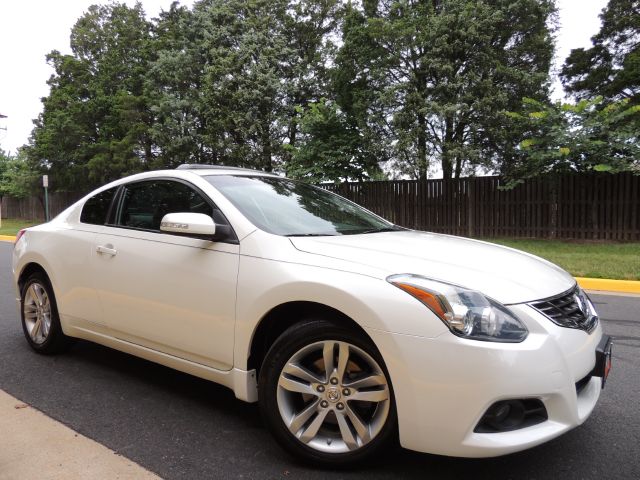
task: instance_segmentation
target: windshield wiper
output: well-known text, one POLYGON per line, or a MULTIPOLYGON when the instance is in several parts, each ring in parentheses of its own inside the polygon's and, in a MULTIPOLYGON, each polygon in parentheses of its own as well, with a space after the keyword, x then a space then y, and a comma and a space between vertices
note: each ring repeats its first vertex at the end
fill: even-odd
POLYGON ((351 234, 360 234, 379 233, 386 232, 401 231, 406 229, 401 227, 395 226, 391 227, 384 227, 365 230, 359 231, 355 231, 351 234))
POLYGON ((310 237, 329 236, 336 236, 336 234, 330 233, 296 233, 294 234, 287 234, 284 236, 289 237, 310 237))

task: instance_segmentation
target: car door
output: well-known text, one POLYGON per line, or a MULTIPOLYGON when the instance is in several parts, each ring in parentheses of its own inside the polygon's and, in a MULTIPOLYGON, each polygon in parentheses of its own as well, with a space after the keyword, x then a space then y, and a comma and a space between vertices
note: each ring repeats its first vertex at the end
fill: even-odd
POLYGON ((95 287, 102 305, 104 320, 117 338, 174 356, 223 370, 230 369, 233 363, 233 337, 235 314, 236 288, 239 259, 239 245, 231 236, 228 241, 218 242, 160 232, 160 221, 166 213, 183 212, 204 213, 213 217, 218 226, 227 220, 205 194, 183 181, 164 179, 154 179, 127 184, 123 186, 117 208, 111 220, 96 237, 93 257, 95 277, 95 287))
POLYGON ((73 228, 59 228, 50 242, 56 252, 47 257, 53 271, 58 272, 56 297, 59 313, 66 325, 93 330, 103 331, 104 323, 104 317, 97 294, 93 286, 94 275, 89 267, 92 253, 95 247, 95 240, 96 232, 102 230, 119 187, 114 187, 102 190, 87 199, 82 207, 78 221, 73 222, 73 228))

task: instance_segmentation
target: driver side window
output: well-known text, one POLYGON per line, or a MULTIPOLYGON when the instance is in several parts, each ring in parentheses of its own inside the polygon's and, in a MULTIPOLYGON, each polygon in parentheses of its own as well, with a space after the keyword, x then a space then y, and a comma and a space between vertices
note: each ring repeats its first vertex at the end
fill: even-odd
POLYGON ((169 213, 185 212, 200 213, 210 216, 219 224, 219 211, 199 193, 183 183, 166 180, 156 180, 152 181, 140 182, 127 185, 124 190, 122 202, 116 218, 116 226, 154 231, 160 231, 160 224, 163 217, 169 213))

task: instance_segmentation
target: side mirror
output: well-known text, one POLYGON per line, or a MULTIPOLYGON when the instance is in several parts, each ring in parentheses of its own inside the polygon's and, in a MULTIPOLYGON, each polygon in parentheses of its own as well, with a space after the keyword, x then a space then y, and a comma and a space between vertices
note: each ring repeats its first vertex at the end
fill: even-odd
POLYGON ((161 219, 160 230, 164 232, 193 236, 198 236, 213 237, 216 232, 216 227, 215 223, 211 217, 207 215, 199 213, 181 212, 167 214, 161 219))

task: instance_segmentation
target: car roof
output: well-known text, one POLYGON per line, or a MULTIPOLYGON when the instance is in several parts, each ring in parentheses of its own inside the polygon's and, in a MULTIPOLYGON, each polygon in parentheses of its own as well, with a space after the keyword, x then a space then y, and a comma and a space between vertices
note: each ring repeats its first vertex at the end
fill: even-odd
POLYGON ((202 176, 217 175, 253 175, 278 176, 274 173, 238 167, 219 165, 197 164, 182 164, 175 169, 177 170, 188 171, 202 176))

